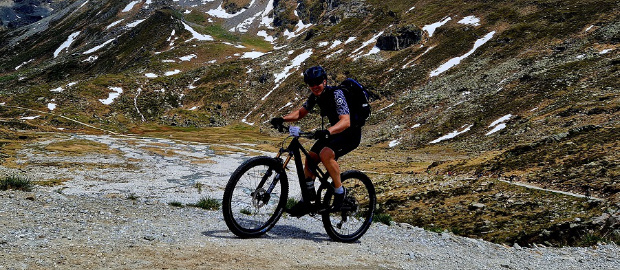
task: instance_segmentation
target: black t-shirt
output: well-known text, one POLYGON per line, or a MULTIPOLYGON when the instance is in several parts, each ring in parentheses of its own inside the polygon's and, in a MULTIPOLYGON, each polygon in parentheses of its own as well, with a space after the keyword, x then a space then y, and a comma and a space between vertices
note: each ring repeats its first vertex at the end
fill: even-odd
POLYGON ((331 126, 335 125, 339 120, 339 115, 350 115, 349 107, 347 102, 343 91, 335 87, 326 86, 323 92, 318 96, 311 94, 303 105, 306 110, 310 111, 318 104, 321 112, 321 116, 327 116, 331 126))

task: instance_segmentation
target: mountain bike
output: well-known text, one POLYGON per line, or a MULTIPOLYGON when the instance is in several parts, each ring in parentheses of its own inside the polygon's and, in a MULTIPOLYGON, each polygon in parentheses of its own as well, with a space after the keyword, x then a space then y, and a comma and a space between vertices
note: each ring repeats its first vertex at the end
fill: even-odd
MULTIPOLYGON (((239 237, 244 238, 258 237, 268 232, 278 221, 282 215, 287 203, 289 187, 288 177, 286 171, 289 163, 293 158, 299 181, 300 188, 304 189, 305 181, 301 152, 307 157, 309 153, 299 141, 300 137, 312 139, 314 132, 302 132, 299 127, 292 126, 288 128, 281 126, 280 131, 288 130, 289 134, 282 142, 282 146, 276 157, 260 156, 251 158, 240 165, 231 176, 226 186, 222 202, 222 206, 224 219, 230 231, 239 237), (290 137, 291 140, 287 147, 283 147, 290 137)), ((328 172, 316 166, 312 170, 320 183, 316 192, 317 196, 310 204, 310 216, 320 215, 326 232, 332 240, 343 242, 354 242, 364 235, 372 223, 376 202, 376 196, 374 187, 368 176, 362 172, 357 170, 344 171, 341 175, 342 185, 346 188, 347 194, 341 209, 334 211, 331 207, 334 193, 328 172)))

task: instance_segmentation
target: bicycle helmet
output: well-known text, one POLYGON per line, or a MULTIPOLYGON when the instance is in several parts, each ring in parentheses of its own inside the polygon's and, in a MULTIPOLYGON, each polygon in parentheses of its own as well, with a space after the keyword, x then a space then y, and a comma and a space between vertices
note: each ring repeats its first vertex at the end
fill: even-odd
POLYGON ((324 82, 323 81, 327 79, 327 75, 324 69, 320 66, 315 66, 308 69, 304 72, 304 81, 307 85, 311 86, 315 86, 320 84, 324 82))

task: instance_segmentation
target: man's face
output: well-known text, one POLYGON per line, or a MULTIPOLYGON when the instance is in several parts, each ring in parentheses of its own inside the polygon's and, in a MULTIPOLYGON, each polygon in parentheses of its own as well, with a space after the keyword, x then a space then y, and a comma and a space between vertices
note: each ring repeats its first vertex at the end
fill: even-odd
POLYGON ((319 96, 323 91, 325 86, 326 81, 324 80, 322 83, 314 86, 309 86, 310 89, 315 96, 319 96))

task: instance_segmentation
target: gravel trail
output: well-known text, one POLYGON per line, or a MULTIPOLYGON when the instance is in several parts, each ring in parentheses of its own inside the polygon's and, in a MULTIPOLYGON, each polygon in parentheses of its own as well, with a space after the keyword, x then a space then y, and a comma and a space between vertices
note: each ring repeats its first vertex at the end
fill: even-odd
MULTIPOLYGON (((307 216, 299 219, 284 216, 272 230, 263 237, 254 239, 239 239, 229 232, 219 211, 209 211, 192 207, 175 207, 167 204, 172 201, 189 202, 207 194, 214 197, 220 196, 222 185, 227 179, 226 171, 237 166, 247 156, 233 152, 216 157, 205 145, 136 138, 81 135, 77 138, 104 142, 122 154, 107 155, 101 154, 76 157, 56 156, 31 150, 28 146, 18 154, 18 162, 22 162, 22 170, 43 179, 53 178, 64 174, 74 176, 60 187, 36 187, 33 192, 0 191, 0 269, 276 269, 330 269, 334 268, 355 269, 620 269, 620 248, 615 245, 600 245, 589 248, 510 247, 444 233, 430 232, 404 224, 387 225, 375 223, 357 243, 345 244, 331 241, 325 232, 319 219, 307 216), (86 166, 71 169, 50 165, 54 158, 75 164, 80 160, 87 162, 131 163, 131 170, 121 166, 86 166), (158 156, 144 150, 145 146, 176 150, 174 155, 158 156), (223 159, 224 163, 215 162, 195 163, 196 159, 223 159), (196 182, 207 188, 196 189, 196 182), (138 194, 132 199, 127 198, 129 194, 138 194), (41 163, 45 156, 48 162, 41 163)), ((42 141, 35 144, 50 143, 42 141)))

